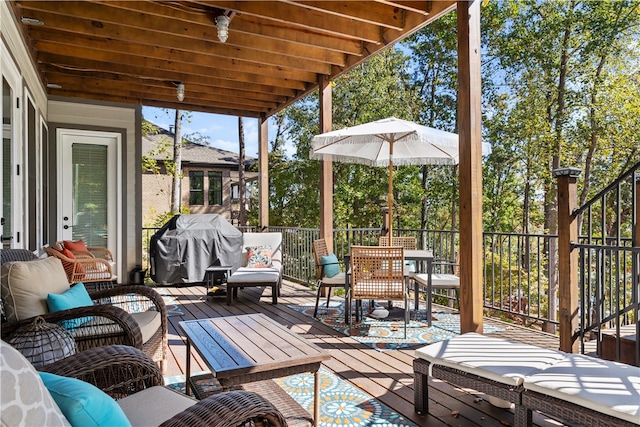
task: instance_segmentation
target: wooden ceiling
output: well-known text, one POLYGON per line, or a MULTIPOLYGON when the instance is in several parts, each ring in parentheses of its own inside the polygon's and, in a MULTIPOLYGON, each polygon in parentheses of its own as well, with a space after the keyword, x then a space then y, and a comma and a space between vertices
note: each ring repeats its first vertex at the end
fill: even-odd
POLYGON ((49 95, 80 98, 249 117, 269 116, 316 89, 321 74, 333 79, 395 42, 418 30, 455 7, 455 0, 420 1, 394 0, 360 1, 226 1, 207 0, 185 1, 21 1, 12 1, 14 14, 23 31, 49 95), (231 18, 226 43, 219 42, 215 18, 221 15, 231 18), (179 82, 185 85, 184 102, 177 101, 176 87, 179 82))

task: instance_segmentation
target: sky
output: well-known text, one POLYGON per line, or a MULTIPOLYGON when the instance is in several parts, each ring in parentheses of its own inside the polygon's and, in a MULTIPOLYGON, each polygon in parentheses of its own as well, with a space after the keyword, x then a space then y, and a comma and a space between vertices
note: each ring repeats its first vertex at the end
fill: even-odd
MULTIPOLYGON (((192 112, 190 121, 183 121, 183 136, 195 133, 199 133, 216 148, 238 153, 239 149, 238 120, 237 116, 230 116, 196 112, 192 112)), ((175 110, 169 110, 153 107, 142 107, 142 114, 145 119, 162 128, 169 130, 175 123, 175 110)), ((246 156, 258 158, 258 119, 244 117, 245 151, 246 156)), ((270 124, 269 129, 269 141, 274 137, 275 133, 270 124)))

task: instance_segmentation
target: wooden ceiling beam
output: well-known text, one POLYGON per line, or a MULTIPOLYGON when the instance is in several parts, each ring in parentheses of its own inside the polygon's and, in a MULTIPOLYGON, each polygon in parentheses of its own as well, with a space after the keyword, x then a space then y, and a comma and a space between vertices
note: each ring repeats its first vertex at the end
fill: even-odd
MULTIPOLYGON (((287 97, 283 95, 278 96, 273 94, 250 90, 246 85, 234 88, 227 88, 211 85, 207 85, 201 79, 197 83, 189 82, 189 90, 206 93, 214 92, 217 95, 223 97, 233 97, 241 100, 246 99, 249 103, 254 100, 279 103, 285 102, 287 97)), ((76 80, 80 77, 86 80, 88 78, 85 72, 72 70, 63 70, 46 64, 43 68, 47 81, 65 86, 67 82, 76 80)), ((142 84, 140 79, 125 75, 108 72, 92 72, 90 78, 95 79, 126 82, 132 84, 142 84)), ((165 81, 147 79, 145 82, 150 85, 156 87, 167 87, 168 83, 165 81)))
MULTIPOLYGON (((330 70, 330 64, 323 61, 314 60, 307 58, 303 59, 294 57, 287 55, 280 55, 265 51, 256 50, 245 48, 234 48, 230 46, 225 46, 224 49, 217 48, 214 50, 202 49, 200 56, 207 57, 211 57, 211 61, 214 62, 219 58, 227 64, 231 64, 232 60, 262 65, 268 65, 281 68, 284 70, 297 70, 308 73, 313 73, 328 74, 330 70), (221 54, 222 50, 229 53, 229 55, 221 54)), ((43 39, 48 40, 48 36, 55 37, 55 30, 44 28, 39 26, 35 26, 30 28, 31 37, 36 41, 43 39)), ((105 43, 105 41, 116 43, 117 41, 109 38, 97 37, 92 38, 97 42, 105 43)), ((65 43, 74 43, 74 37, 79 37, 71 33, 67 33, 71 35, 65 43)), ((180 52, 180 47, 172 48, 168 47, 166 52, 180 52)), ((341 56, 341 63, 345 63, 345 57, 341 56)), ((171 55, 165 55, 164 60, 171 58, 171 55)), ((136 43, 130 41, 130 46, 136 46, 136 43)), ((194 53, 190 53, 191 57, 194 58, 194 53)), ((148 45, 150 51, 152 46, 148 45)), ((135 40, 130 37, 129 40, 135 40)), ((156 38, 161 36, 156 35, 156 38)))
POLYGON ((362 44, 360 41, 350 38, 345 38, 334 35, 330 35, 317 32, 313 32, 309 29, 304 29, 294 28, 271 20, 266 22, 259 17, 248 15, 243 15, 234 19, 230 29, 230 34, 234 34, 237 32, 243 32, 249 34, 260 34, 265 37, 285 40, 305 46, 314 46, 350 55, 361 56, 363 53, 362 44))
POLYGON ((259 112, 251 110, 224 107, 217 105, 201 105, 193 104, 187 101, 183 102, 179 102, 176 100, 172 102, 159 102, 155 100, 149 100, 144 103, 145 106, 174 109, 180 109, 186 111, 196 111, 208 113, 235 116, 258 118, 265 114, 268 116, 274 114, 271 112, 259 112))
MULTIPOLYGON (((49 32, 45 42, 42 37, 33 42, 42 52, 70 56, 77 54, 82 58, 94 60, 107 61, 115 60, 131 65, 141 65, 153 68, 163 67, 158 61, 163 64, 170 63, 173 69, 179 68, 193 74, 205 74, 211 77, 233 79, 299 89, 309 82, 299 81, 297 75, 293 73, 282 73, 287 75, 281 76, 274 72, 258 74, 249 68, 250 72, 243 72, 237 69, 230 70, 219 68, 215 59, 207 56, 191 55, 180 52, 173 52, 162 49, 151 49, 143 48, 138 45, 130 45, 105 39, 74 37, 59 33, 49 32), (197 68, 201 69, 193 71, 197 68)), ((306 78, 310 77, 309 73, 305 73, 306 78)))
POLYGON ((393 7, 400 8, 406 10, 410 12, 417 13, 426 16, 430 14, 434 0, 374 0, 376 1, 393 7))
POLYGON ((205 75, 198 75, 188 74, 178 71, 174 73, 168 73, 166 70, 145 68, 136 65, 128 66, 125 70, 119 63, 95 61, 89 61, 73 57, 60 57, 55 55, 43 53, 41 56, 42 64, 46 66, 55 68, 59 70, 73 70, 85 73, 88 77, 95 72, 109 72, 122 75, 130 76, 141 79, 150 79, 170 83, 175 81, 179 81, 188 83, 195 82, 209 86, 250 91, 254 91, 262 93, 270 93, 280 96, 290 97, 299 92, 292 89, 275 86, 271 86, 254 83, 250 84, 244 81, 215 79, 205 75))
POLYGON ((404 21, 403 10, 396 7, 369 1, 364 8, 361 2, 325 1, 285 0, 287 3, 294 4, 300 7, 325 13, 347 19, 352 19, 361 22, 395 30, 400 31, 404 29, 404 21))
MULTIPOLYGON (((142 56, 120 53, 116 51, 96 50, 85 50, 76 46, 65 45, 57 42, 49 42, 40 40, 35 42, 35 46, 41 52, 39 56, 48 54, 109 63, 113 62, 118 63, 122 66, 136 66, 149 69, 163 69, 169 72, 181 72, 193 75, 204 75, 214 78, 247 82, 299 90, 306 87, 306 83, 288 79, 280 79, 273 77, 216 69, 214 63, 209 66, 197 64, 182 64, 178 61, 172 61, 142 56)), ((59 59, 54 62, 63 63, 59 59)), ((139 77, 144 78, 145 74, 139 77)))
POLYGON ((54 88, 49 90, 49 94, 53 96, 59 96, 118 103, 149 106, 161 108, 175 109, 179 109, 187 111, 196 111, 217 114, 248 117, 258 117, 266 113, 243 108, 234 108, 217 104, 206 105, 190 103, 186 100, 180 103, 177 99, 173 100, 160 100, 153 98, 141 99, 109 94, 100 94, 99 96, 82 90, 78 91, 71 91, 56 89, 54 88))
MULTIPOLYGON (((267 21, 251 15, 237 15, 232 19, 233 24, 230 28, 230 34, 245 33, 254 36, 258 35, 264 37, 275 39, 312 47, 325 49, 358 56, 362 54, 362 44, 352 38, 322 34, 317 32, 311 33, 308 28, 298 28, 285 24, 272 21, 267 21)), ((160 16, 167 15, 166 8, 170 8, 174 11, 171 15, 172 19, 180 19, 190 24, 196 22, 209 28, 215 18, 212 11, 219 9, 204 5, 186 7, 183 2, 168 1, 164 2, 154 2, 110 1, 109 6, 160 16)))
MULTIPOLYGON (((68 2, 48 2, 49 6, 29 9, 29 17, 41 20, 45 29, 56 29, 78 33, 88 32, 88 34, 158 46, 201 52, 206 51, 219 56, 227 57, 236 52, 238 47, 259 53, 283 54, 311 61, 328 62, 334 64, 344 64, 345 58, 343 53, 320 48, 316 46, 302 45, 285 40, 269 38, 258 34, 237 33, 225 43, 220 43, 217 36, 217 28, 211 23, 205 26, 194 23, 188 25, 189 31, 184 30, 185 25, 179 19, 155 17, 145 13, 143 19, 139 19, 140 13, 131 8, 124 9, 98 4, 83 2, 85 6, 78 11, 83 15, 69 19, 68 12, 56 4, 68 2)), ((134 1, 125 4, 137 5, 142 2, 134 1)), ((27 13, 26 4, 23 12, 27 13)))
MULTIPOLYGON (((75 91, 84 88, 93 93, 119 93, 146 99, 152 93, 156 96, 166 99, 170 99, 176 96, 176 86, 172 84, 143 84, 138 81, 127 81, 99 78, 94 76, 80 80, 76 77, 62 74, 48 73, 47 77, 52 79, 64 89, 75 91)), ((238 91, 227 90, 224 94, 217 91, 203 91, 203 85, 185 85, 185 99, 189 98, 191 102, 202 101, 206 103, 217 102, 240 106, 245 105, 255 109, 266 110, 275 108, 278 104, 273 100, 260 101, 254 98, 246 98, 238 91)))
POLYGON ((198 2, 204 4, 221 9, 233 11, 239 14, 246 14, 256 16, 266 20, 273 20, 287 25, 303 27, 309 30, 360 40, 371 43, 380 43, 380 30, 379 26, 362 23, 355 25, 353 19, 344 18, 314 10, 304 9, 297 5, 274 1, 237 1, 207 0, 198 2))

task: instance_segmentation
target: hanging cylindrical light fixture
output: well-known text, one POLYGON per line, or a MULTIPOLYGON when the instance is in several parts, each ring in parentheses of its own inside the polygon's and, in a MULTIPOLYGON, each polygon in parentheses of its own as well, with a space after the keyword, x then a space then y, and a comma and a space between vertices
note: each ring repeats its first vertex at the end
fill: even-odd
POLYGON ((217 26, 217 32, 219 40, 223 43, 227 41, 228 35, 228 31, 230 20, 229 16, 224 15, 220 15, 215 18, 216 28, 217 26))
POLYGON ((176 89, 177 99, 182 102, 184 100, 185 92, 185 85, 182 83, 178 83, 176 89))

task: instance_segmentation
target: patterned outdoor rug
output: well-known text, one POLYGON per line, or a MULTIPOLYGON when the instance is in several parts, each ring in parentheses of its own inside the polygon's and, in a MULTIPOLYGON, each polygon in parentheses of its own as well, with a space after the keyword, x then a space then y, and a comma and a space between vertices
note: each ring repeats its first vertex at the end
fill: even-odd
MULTIPOLYGON (((162 297, 165 303, 167 309, 168 317, 175 316, 184 316, 182 309, 178 303, 177 299, 169 294, 169 292, 164 288, 154 288, 162 297)), ((137 302, 133 296, 135 294, 129 294, 127 295, 122 295, 111 298, 114 300, 119 300, 124 302, 127 306, 126 311, 133 313, 138 312, 145 309, 137 302), (132 299, 127 299, 128 295, 132 295, 132 299)), ((152 310, 155 310, 155 307, 152 307, 152 310)))
POLYGON ((177 316, 184 316, 184 313, 177 300, 174 296, 170 295, 165 288, 157 288, 156 290, 162 297, 165 303, 167 309, 168 317, 177 316))
MULTIPOLYGON (((413 427, 417 425, 378 401, 358 388, 325 369, 320 368, 320 415, 319 426, 330 427, 342 426, 347 427, 363 427, 367 426, 384 427, 413 427)), ((301 406, 312 414, 314 376, 310 373, 304 373, 274 380, 301 406)), ((184 393, 184 375, 165 377, 165 385, 184 393)), ((209 382, 214 383, 215 379, 211 378, 209 382)), ((210 385, 216 388, 216 383, 210 385)))
MULTIPOLYGON (((360 323, 355 323, 355 316, 352 317, 352 326, 344 323, 344 299, 330 301, 330 305, 327 309, 324 303, 320 303, 317 319, 326 325, 348 336, 377 350, 382 351, 420 346, 445 340, 460 333, 459 315, 455 313, 439 312, 432 312, 432 326, 428 328, 425 308, 418 311, 411 310, 410 322, 407 327, 407 337, 404 339, 404 309, 394 306, 387 318, 382 320, 378 320, 365 315, 360 323)), ((289 307, 312 318, 316 302, 299 305, 289 305, 289 307)), ((484 325, 484 333, 490 333, 502 330, 491 325, 484 325)), ((368 302, 363 301, 363 313, 368 313, 368 302)))

